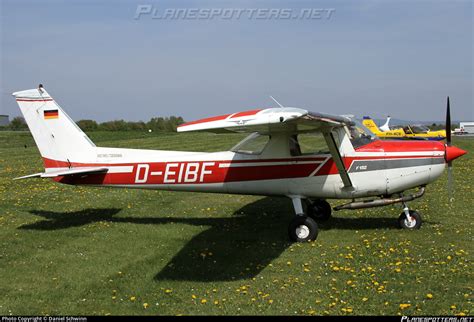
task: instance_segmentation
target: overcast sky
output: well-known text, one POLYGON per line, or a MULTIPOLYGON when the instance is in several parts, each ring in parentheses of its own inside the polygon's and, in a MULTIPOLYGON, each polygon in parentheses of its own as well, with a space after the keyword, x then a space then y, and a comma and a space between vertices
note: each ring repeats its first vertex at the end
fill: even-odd
POLYGON ((181 1, 68 1, 40 1, 2 0, 1 5, 1 89, 0 114, 20 115, 10 92, 36 87, 40 82, 73 119, 95 119, 101 121, 116 119, 147 120, 155 116, 181 115, 187 120, 250 109, 276 106, 267 96, 272 95, 285 105, 306 108, 313 111, 340 114, 370 115, 381 118, 389 114, 396 118, 410 120, 444 120, 446 95, 451 97, 453 120, 474 120, 473 86, 473 5, 471 1, 181 1), (305 8, 334 10, 329 18, 325 15, 320 19, 224 19, 220 18, 195 20, 152 19, 150 15, 142 15, 139 20, 134 19, 138 4, 151 4, 159 10, 178 8, 245 8, 291 9, 296 13, 305 8))

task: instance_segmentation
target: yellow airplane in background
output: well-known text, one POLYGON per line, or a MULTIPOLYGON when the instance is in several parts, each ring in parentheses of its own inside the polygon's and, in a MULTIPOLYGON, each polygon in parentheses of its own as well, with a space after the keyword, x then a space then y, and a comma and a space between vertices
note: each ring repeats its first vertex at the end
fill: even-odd
POLYGON ((391 117, 388 117, 387 121, 384 125, 379 128, 373 120, 369 116, 364 116, 362 123, 366 127, 373 133, 377 136, 381 138, 400 139, 407 139, 430 140, 444 140, 446 137, 446 130, 432 131, 427 127, 420 125, 408 125, 402 128, 390 129, 388 125, 391 117))

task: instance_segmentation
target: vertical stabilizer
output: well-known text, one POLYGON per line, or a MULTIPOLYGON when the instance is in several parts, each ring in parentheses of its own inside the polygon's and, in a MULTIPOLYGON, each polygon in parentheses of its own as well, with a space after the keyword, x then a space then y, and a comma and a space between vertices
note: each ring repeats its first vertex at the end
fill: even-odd
POLYGON ((62 109, 46 91, 41 85, 36 89, 26 90, 13 93, 33 137, 43 159, 46 168, 59 167, 72 162, 93 162, 95 159, 95 146, 87 136, 72 120, 62 109))

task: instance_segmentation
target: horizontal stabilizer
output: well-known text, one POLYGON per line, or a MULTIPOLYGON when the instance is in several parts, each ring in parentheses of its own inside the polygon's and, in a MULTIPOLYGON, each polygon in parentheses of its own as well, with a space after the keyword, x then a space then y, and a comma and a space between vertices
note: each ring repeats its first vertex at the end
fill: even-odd
POLYGON ((37 177, 46 178, 52 178, 60 176, 66 176, 80 174, 88 174, 105 173, 109 170, 108 169, 107 167, 83 167, 79 168, 75 168, 63 169, 55 171, 51 171, 43 173, 38 173, 20 177, 13 179, 15 180, 31 178, 37 177))

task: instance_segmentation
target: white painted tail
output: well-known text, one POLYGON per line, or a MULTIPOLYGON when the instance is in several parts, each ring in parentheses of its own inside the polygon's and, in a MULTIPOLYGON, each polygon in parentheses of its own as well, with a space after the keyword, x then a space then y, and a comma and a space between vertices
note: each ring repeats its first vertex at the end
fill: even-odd
POLYGON ((69 163, 76 162, 94 162, 96 155, 95 146, 87 136, 72 120, 41 86, 40 88, 16 92, 12 94, 16 99, 19 106, 43 159, 46 167, 60 166, 60 162, 65 162, 69 163))
POLYGON ((392 117, 388 116, 385 124, 379 127, 379 129, 383 132, 391 131, 390 130, 389 123, 391 118, 392 117))

